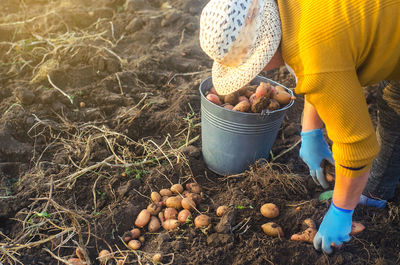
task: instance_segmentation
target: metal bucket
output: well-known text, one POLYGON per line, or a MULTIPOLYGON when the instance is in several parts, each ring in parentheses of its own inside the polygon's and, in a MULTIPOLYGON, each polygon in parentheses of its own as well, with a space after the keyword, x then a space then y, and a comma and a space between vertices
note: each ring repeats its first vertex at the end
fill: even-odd
MULTIPOLYGON (((250 165, 260 159, 267 159, 281 125, 287 109, 294 104, 293 100, 286 106, 278 110, 259 113, 246 113, 229 110, 213 103, 206 99, 206 92, 213 86, 211 76, 200 83, 201 105, 201 126, 202 152, 204 161, 209 169, 217 174, 226 176, 228 175, 241 173, 248 169, 250 165)), ((293 92, 284 86, 271 80, 261 76, 257 76, 251 83, 253 85, 263 82, 268 82, 275 86, 279 85, 283 87, 293 96, 293 92)))

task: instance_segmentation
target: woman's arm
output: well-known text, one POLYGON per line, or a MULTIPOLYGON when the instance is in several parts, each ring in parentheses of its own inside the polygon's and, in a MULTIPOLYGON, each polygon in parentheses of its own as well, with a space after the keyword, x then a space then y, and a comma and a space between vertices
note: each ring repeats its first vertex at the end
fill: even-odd
POLYGON ((370 171, 369 170, 355 178, 344 176, 340 174, 336 174, 335 179, 335 186, 332 200, 335 205, 340 208, 345 209, 353 210, 357 205, 359 201, 362 192, 367 182, 370 171))
POLYGON ((323 127, 323 122, 319 116, 315 108, 306 100, 304 100, 304 109, 302 119, 302 131, 309 131, 315 129, 319 129, 323 127))

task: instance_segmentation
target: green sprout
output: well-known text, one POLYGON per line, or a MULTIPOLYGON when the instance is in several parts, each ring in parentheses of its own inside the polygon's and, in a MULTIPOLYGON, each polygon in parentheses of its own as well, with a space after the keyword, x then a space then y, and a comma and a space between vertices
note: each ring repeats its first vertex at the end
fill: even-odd
POLYGON ((126 168, 125 169, 125 173, 129 176, 133 176, 137 179, 142 179, 148 172, 147 170, 134 168, 134 169, 128 167, 126 168))
POLYGON ((35 213, 35 216, 46 218, 50 218, 52 216, 50 214, 45 211, 40 212, 42 213, 35 213))
POLYGON ((240 205, 238 205, 234 208, 241 210, 249 208, 247 209, 252 209, 255 208, 251 205, 247 206, 240 205))

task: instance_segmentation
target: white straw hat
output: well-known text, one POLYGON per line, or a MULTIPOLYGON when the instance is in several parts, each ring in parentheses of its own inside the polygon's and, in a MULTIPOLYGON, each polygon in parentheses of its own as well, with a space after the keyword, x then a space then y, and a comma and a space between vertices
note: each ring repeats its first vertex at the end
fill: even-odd
POLYGON ((279 13, 277 5, 274 0, 211 0, 203 9, 200 19, 200 44, 205 53, 211 57, 214 61, 212 71, 212 76, 213 84, 218 94, 223 95, 232 93, 246 85, 257 76, 268 63, 276 52, 281 40, 281 25, 279 13))

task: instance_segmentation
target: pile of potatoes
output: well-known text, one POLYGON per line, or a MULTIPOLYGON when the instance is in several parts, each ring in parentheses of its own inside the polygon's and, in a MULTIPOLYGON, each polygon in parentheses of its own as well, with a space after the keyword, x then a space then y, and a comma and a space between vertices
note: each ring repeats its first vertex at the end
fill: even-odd
MULTIPOLYGON (((313 240, 318 231, 315 222, 310 218, 308 218, 303 221, 303 223, 306 228, 304 231, 294 234, 290 238, 290 240, 304 242, 313 243, 313 240)), ((265 234, 274 237, 285 237, 282 229, 279 225, 274 222, 269 222, 262 225, 261 227, 265 234)), ((279 208, 273 203, 266 203, 261 206, 260 211, 263 216, 269 218, 274 218, 279 216, 279 208)), ((364 225, 358 222, 353 222, 351 228, 350 235, 356 235, 360 233, 365 229, 364 225)))
MULTIPOLYGON (((131 230, 124 233, 123 239, 131 249, 138 250, 141 246, 145 239, 141 234, 141 229, 153 233, 158 231, 162 228, 166 230, 173 230, 177 228, 181 225, 192 221, 194 210, 197 210, 196 207, 202 200, 202 187, 197 183, 193 182, 185 185, 186 189, 180 184, 174 184, 168 189, 162 189, 159 191, 153 191, 150 196, 151 202, 146 209, 141 210, 134 223, 135 227, 131 230)), ((194 220, 194 225, 198 228, 207 228, 210 224, 211 220, 210 217, 204 214, 198 214, 194 220)))
POLYGON ((285 88, 281 86, 274 86, 269 83, 262 82, 258 85, 248 85, 233 93, 224 96, 218 95, 218 94, 213 86, 207 93, 206 98, 210 101, 227 109, 235 111, 243 112, 260 113, 264 110, 273 111, 282 108, 296 98, 287 92, 285 88))

